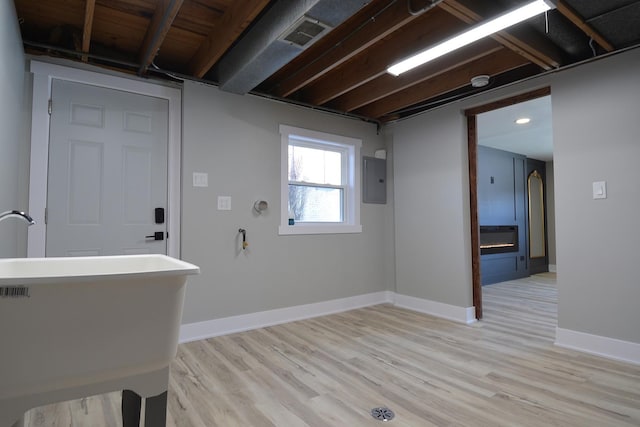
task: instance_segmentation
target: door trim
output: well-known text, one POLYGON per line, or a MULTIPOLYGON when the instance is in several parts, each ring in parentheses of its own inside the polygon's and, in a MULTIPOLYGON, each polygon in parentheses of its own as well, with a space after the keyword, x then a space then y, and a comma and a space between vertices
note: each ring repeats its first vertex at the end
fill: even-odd
POLYGON ((471 234, 472 276, 472 288, 473 302, 476 313, 476 319, 480 320, 483 316, 482 291, 480 263, 480 244, 478 214, 477 179, 477 152, 478 148, 477 115, 490 111, 552 94, 549 86, 475 107, 464 110, 464 113, 467 118, 468 156, 469 166, 470 213, 471 234))
POLYGON ((168 185, 167 192, 168 202, 167 229, 170 237, 167 242, 168 256, 180 258, 180 224, 181 142, 181 93, 180 89, 123 77, 32 60, 29 65, 29 70, 33 75, 29 197, 29 212, 37 223, 28 229, 27 257, 44 257, 46 238, 45 212, 47 196, 48 157, 50 118, 48 108, 53 78, 160 98, 168 100, 168 185))

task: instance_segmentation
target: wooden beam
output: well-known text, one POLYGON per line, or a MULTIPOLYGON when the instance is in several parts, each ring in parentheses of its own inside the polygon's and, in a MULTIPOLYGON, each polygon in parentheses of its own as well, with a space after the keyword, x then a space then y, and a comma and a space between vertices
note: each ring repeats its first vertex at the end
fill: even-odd
POLYGON ((329 104, 330 108, 342 111, 351 111, 400 91, 418 83, 437 76, 446 73, 482 57, 505 48, 492 39, 486 39, 464 48, 436 60, 424 66, 396 77, 387 73, 341 96, 329 104))
POLYGON ((137 73, 143 74, 154 59, 182 5, 184 0, 161 0, 158 3, 150 24, 145 35, 145 37, 139 52, 140 67, 137 73))
POLYGON ((261 89, 266 93, 275 94, 281 84, 285 81, 294 77, 304 68, 318 58, 331 51, 337 45, 343 42, 355 28, 357 28, 369 21, 371 17, 382 12, 389 6, 389 2, 393 3, 398 0, 372 0, 369 4, 362 8, 342 24, 333 29, 308 48, 302 51, 293 59, 270 76, 260 84, 261 89))
POLYGON ((82 52, 86 55, 82 55, 82 62, 87 62, 89 57, 85 54, 89 53, 90 47, 91 38, 94 15, 95 9, 95 0, 86 0, 85 7, 82 42, 82 52))
POLYGON ((392 64, 428 46, 444 39, 466 28, 465 24, 442 10, 436 8, 414 20, 409 24, 382 41, 333 70, 300 91, 302 99, 306 102, 315 105, 320 105, 332 100, 386 73, 386 69, 392 64))
MULTIPOLYGON (((503 31, 493 34, 491 37, 508 48, 519 54, 535 64, 546 70, 548 70, 559 67, 562 62, 562 53, 551 43, 540 35, 526 29, 519 29, 517 37, 513 32, 503 31)), ((477 23, 492 15, 499 13, 501 11, 489 11, 485 9, 479 12, 478 8, 482 6, 492 6, 486 2, 473 2, 462 0, 446 0, 438 6, 465 22, 471 24, 477 23)))
POLYGON ((507 49, 503 49, 499 51, 483 57, 447 73, 440 75, 407 88, 355 111, 360 115, 378 119, 397 110, 417 104, 421 102, 466 86, 470 84, 470 79, 474 76, 484 74, 494 76, 528 64, 528 60, 507 49))
POLYGON ((551 88, 547 86, 522 94, 516 95, 493 102, 476 107, 465 110, 465 115, 470 116, 475 116, 487 112, 518 104, 524 102, 550 95, 551 93, 551 88))
POLYGON ((275 92, 277 96, 285 97, 322 76, 336 67, 362 52, 400 28, 417 18, 408 13, 406 2, 402 1, 397 1, 378 11, 372 11, 368 8, 363 9, 363 13, 359 14, 357 22, 351 22, 335 29, 330 34, 332 36, 330 42, 328 34, 325 38, 332 44, 324 43, 316 48, 315 44, 312 48, 316 51, 316 59, 311 59, 310 64, 302 68, 298 67, 295 73, 281 82, 275 92))
POLYGON ((478 166, 477 157, 478 146, 477 115, 467 116, 468 155, 469 173, 470 207, 471 243, 472 277, 472 293, 473 303, 475 310, 476 319, 480 320, 483 316, 482 291, 481 282, 480 242, 478 204, 477 171, 478 166))
POLYGON ((584 20, 578 13, 563 0, 558 0, 557 5, 557 10, 597 43, 608 52, 615 50, 615 47, 609 42, 599 33, 588 24, 584 20))
POLYGON ((230 5, 223 15, 220 21, 202 44, 190 62, 189 67, 190 73, 198 78, 202 78, 227 50, 246 28, 264 8, 269 2, 269 0, 254 0, 250 1, 232 1, 230 5))

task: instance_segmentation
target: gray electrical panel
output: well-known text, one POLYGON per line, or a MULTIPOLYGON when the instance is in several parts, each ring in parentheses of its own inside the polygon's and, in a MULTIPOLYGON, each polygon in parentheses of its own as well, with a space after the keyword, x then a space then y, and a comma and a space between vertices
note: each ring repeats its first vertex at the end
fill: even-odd
POLYGON ((363 157, 363 194, 362 198, 363 203, 367 203, 386 204, 386 189, 387 185, 386 180, 386 159, 382 159, 371 157, 363 157))

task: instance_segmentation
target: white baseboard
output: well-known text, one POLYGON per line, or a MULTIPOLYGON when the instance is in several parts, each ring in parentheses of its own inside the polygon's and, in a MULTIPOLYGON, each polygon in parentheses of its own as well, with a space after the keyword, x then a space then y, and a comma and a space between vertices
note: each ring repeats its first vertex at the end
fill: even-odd
POLYGON ((549 272, 557 272, 557 268, 556 264, 549 264, 548 267, 549 272))
POLYGON ((405 295, 399 294, 395 294, 395 299, 394 301, 396 306, 454 321, 456 322, 468 324, 476 322, 475 311, 475 307, 461 307, 405 295))
POLYGON ((640 365, 640 344, 632 342, 601 336, 560 328, 556 328, 556 334, 555 345, 562 347, 600 356, 607 358, 631 363, 640 365))
POLYGON ((374 305, 393 302, 393 291, 382 291, 373 293, 333 300, 284 308, 265 311, 187 324, 181 326, 179 339, 180 343, 189 342, 239 332, 315 317, 341 312, 374 305))
POLYGON ((469 324, 476 321, 474 307, 461 307, 419 298, 398 294, 391 291, 384 291, 316 303, 271 310, 181 325, 179 342, 184 343, 280 324, 342 312, 359 308, 386 303, 392 303, 399 307, 462 323, 469 324))

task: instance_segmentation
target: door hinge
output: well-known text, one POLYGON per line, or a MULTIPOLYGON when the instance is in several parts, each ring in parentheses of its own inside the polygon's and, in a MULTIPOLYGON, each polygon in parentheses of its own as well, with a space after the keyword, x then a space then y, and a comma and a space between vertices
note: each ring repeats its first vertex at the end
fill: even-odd
POLYGON ((44 215, 44 224, 47 224, 48 220, 48 208, 45 208, 44 215))
POLYGON ((52 113, 52 99, 49 99, 48 102, 48 114, 51 115, 52 113))

